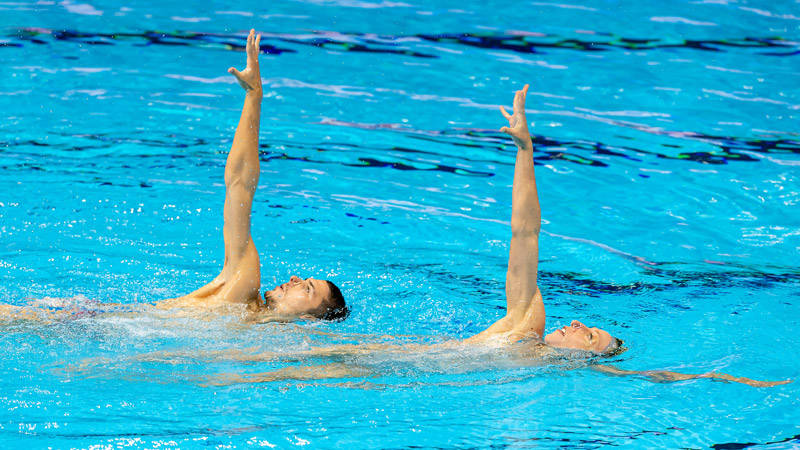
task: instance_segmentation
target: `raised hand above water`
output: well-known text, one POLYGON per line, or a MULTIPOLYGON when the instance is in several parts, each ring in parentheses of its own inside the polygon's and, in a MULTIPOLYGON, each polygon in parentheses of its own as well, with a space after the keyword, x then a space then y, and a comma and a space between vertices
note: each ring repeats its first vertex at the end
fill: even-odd
POLYGON ((503 115, 509 122, 509 126, 500 128, 500 131, 505 133, 511 136, 518 147, 525 149, 532 149, 532 143, 525 114, 525 104, 526 96, 529 85, 525 84, 523 89, 516 92, 513 105, 513 114, 508 114, 504 107, 500 105, 500 110, 503 115))
POLYGON ((262 88, 258 58, 260 50, 260 35, 256 35, 254 29, 251 29, 247 39, 246 49, 247 59, 246 68, 241 72, 233 67, 228 68, 228 72, 234 75, 241 86, 249 93, 261 94, 262 88))

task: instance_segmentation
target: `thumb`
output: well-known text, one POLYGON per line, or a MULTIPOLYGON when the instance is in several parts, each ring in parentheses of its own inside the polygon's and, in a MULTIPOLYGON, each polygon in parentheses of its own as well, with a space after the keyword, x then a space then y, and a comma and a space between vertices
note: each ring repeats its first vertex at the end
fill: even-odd
POLYGON ((503 126, 499 131, 507 134, 511 134, 511 130, 507 127, 503 126))
POLYGON ((241 73, 233 67, 231 67, 228 69, 228 73, 232 74, 238 78, 240 77, 241 73))

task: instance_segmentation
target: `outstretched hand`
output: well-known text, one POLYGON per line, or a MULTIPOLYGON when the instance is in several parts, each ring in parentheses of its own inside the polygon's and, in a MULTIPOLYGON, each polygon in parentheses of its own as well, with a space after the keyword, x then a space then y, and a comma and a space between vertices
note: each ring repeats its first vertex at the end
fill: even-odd
POLYGON ((260 35, 256 35, 254 29, 251 29, 247 38, 246 50, 247 58, 247 64, 245 69, 241 72, 233 67, 228 68, 228 72, 235 76, 240 85, 249 93, 252 92, 259 94, 262 92, 262 86, 258 58, 260 50, 260 35))
POLYGON ((526 96, 529 85, 525 84, 522 90, 516 92, 513 105, 513 114, 507 113, 503 106, 500 106, 500 110, 503 115, 509 122, 509 126, 500 128, 500 131, 511 136, 518 147, 528 149, 532 149, 532 143, 525 115, 525 104, 526 96))

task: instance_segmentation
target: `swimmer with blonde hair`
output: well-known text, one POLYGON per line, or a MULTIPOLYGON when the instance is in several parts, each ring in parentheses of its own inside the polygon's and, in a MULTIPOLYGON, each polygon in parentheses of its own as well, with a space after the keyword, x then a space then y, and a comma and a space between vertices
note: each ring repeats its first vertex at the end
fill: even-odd
POLYGON ((527 83, 522 89, 516 92, 513 104, 513 113, 509 114, 501 105, 500 111, 510 124, 499 129, 511 137, 517 148, 512 191, 511 239, 505 289, 506 297, 506 315, 479 334, 468 339, 472 343, 499 341, 510 343, 526 339, 540 339, 551 347, 583 350, 598 354, 607 354, 615 352, 620 348, 621 342, 606 331, 596 327, 589 327, 576 320, 565 326, 545 335, 545 309, 542 296, 537 283, 539 234, 541 227, 541 212, 535 178, 532 141, 528 128, 525 112, 526 95, 528 88, 527 83))

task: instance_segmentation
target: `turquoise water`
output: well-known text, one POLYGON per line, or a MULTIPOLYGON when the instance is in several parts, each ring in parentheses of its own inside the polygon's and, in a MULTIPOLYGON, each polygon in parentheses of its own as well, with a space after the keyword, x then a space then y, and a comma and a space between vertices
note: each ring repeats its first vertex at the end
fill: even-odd
POLYGON ((0 303, 86 306, 94 302, 146 303, 191 291, 216 275, 222 263, 223 168, 243 97, 226 68, 243 64, 244 32, 252 26, 262 32, 264 95, 261 141, 262 174, 254 205, 253 234, 262 260, 262 282, 270 287, 293 274, 331 279, 341 286, 353 313, 342 323, 242 325, 232 319, 166 319, 149 315, 79 319, 52 324, 18 323, 2 327, 0 337, 0 447, 69 448, 318 447, 322 448, 499 447, 785 448, 800 445, 800 333, 800 139, 797 128, 800 105, 800 6, 792 1, 602 2, 398 2, 357 0, 238 3, 136 2, 0 2, 0 303), (576 318, 623 338, 629 350, 613 360, 627 370, 666 369, 695 374, 713 370, 763 380, 794 379, 794 383, 767 389, 701 380, 664 384, 600 374, 580 363, 545 365, 509 354, 439 352, 296 358, 291 352, 329 344, 395 342, 382 335, 403 335, 402 342, 434 342, 478 333, 503 314, 514 148, 496 129, 505 124, 498 111, 526 81, 532 85, 528 97, 544 225, 541 239, 540 285, 548 308, 548 332, 576 318), (324 364, 359 368, 364 373, 323 380, 280 379, 269 382, 209 386, 221 377, 324 364), (286 358, 245 362, 213 352, 286 353, 286 358))

